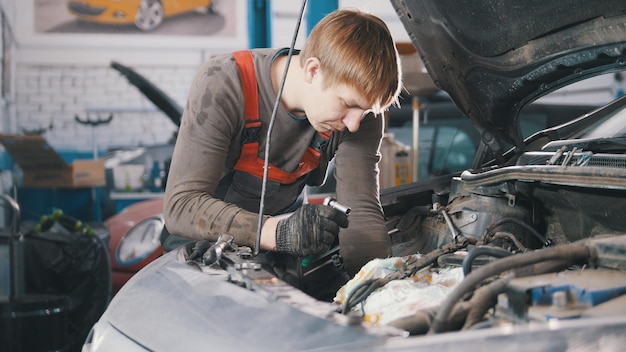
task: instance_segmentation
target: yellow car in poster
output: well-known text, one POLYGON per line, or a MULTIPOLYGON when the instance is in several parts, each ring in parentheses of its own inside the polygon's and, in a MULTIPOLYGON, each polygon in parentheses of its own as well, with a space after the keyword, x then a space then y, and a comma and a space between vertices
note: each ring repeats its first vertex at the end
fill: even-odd
POLYGON ((194 11, 198 9, 205 9, 212 13, 216 12, 218 0, 68 0, 67 5, 68 11, 72 14, 76 16, 81 20, 106 24, 133 24, 141 30, 146 31, 152 30, 156 28, 162 23, 164 19, 173 16, 194 11))

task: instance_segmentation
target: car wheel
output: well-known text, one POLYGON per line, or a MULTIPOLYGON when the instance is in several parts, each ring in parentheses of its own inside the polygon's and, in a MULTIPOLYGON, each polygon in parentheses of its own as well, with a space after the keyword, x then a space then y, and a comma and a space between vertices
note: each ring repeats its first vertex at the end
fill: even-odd
POLYGON ((152 30, 156 28, 160 25, 164 18, 164 12, 163 7, 160 0, 142 0, 136 15, 135 22, 136 27, 143 31, 147 31, 152 30))
POLYGON ((208 7, 208 10, 210 14, 214 14, 218 13, 220 8, 221 2, 221 0, 215 0, 211 1, 208 7))

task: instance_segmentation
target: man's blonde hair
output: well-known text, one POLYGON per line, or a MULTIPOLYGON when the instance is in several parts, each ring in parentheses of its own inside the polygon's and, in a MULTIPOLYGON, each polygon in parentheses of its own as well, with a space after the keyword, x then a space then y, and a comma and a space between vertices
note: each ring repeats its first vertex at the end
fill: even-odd
POLYGON ((402 76, 400 59, 389 29, 381 19, 371 14, 355 9, 339 9, 324 17, 312 30, 300 54, 301 65, 307 58, 314 57, 320 60, 321 69, 324 73, 325 85, 345 84, 361 93, 371 106, 375 114, 380 113, 392 104, 396 104, 400 93, 402 76))

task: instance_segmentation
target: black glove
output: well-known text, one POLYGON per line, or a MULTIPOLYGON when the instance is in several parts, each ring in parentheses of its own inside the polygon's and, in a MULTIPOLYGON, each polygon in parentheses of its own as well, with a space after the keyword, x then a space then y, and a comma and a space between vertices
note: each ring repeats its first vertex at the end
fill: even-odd
POLYGON ((314 254, 322 253, 330 249, 337 236, 339 231, 339 227, 348 228, 348 219, 346 215, 330 206, 318 204, 305 204, 289 217, 278 222, 276 232, 276 241, 277 251, 290 253, 302 257, 314 254))

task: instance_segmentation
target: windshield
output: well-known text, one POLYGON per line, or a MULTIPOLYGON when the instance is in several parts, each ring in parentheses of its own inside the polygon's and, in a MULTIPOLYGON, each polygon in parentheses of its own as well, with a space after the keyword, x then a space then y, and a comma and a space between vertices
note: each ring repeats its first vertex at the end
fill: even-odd
POLYGON ((582 120, 575 122, 572 126, 575 128, 579 126, 580 130, 574 132, 566 139, 560 140, 556 140, 546 144, 542 149, 545 151, 554 151, 564 148, 571 148, 598 153, 621 153, 626 151, 626 96, 617 100, 612 104, 596 112, 582 120))
POLYGON ((602 119, 581 131, 574 136, 573 137, 577 139, 590 139, 613 138, 623 137, 626 136, 626 104, 622 104, 621 108, 614 111, 608 114, 602 119))

